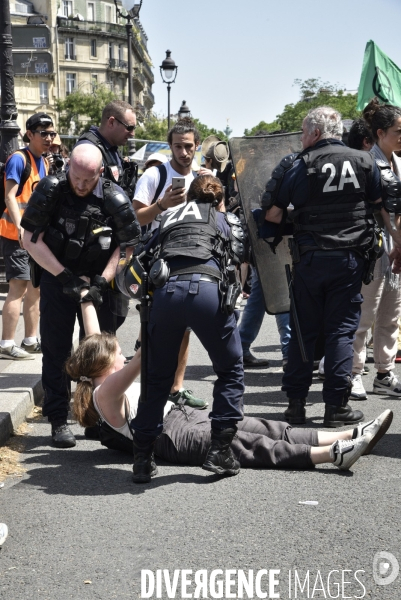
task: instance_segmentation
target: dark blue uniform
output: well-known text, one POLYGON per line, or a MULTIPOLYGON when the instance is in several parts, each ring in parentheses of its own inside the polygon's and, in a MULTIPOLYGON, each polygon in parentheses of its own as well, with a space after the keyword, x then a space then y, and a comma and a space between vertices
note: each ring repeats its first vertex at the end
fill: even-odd
MULTIPOLYGON (((205 261, 194 257, 180 257, 168 259, 172 272, 190 267, 193 273, 172 276, 163 287, 154 291, 149 323, 148 327, 149 341, 147 402, 139 404, 137 416, 133 419, 132 424, 138 443, 145 444, 152 442, 163 430, 163 410, 173 383, 178 361, 178 355, 185 330, 189 327, 193 330, 209 354, 217 379, 214 385, 212 410, 209 415, 212 421, 212 427, 218 429, 233 427, 243 418, 243 403, 244 379, 241 343, 234 315, 228 315, 221 310, 221 300, 217 278, 202 272, 205 266, 220 272, 221 266, 216 258, 205 261), (196 274, 197 264, 200 272, 196 274)), ((229 228, 222 213, 216 213, 218 227, 228 238, 229 228)))
MULTIPOLYGON (((352 364, 354 336, 359 323, 362 298, 361 294, 362 276, 366 261, 366 249, 372 240, 372 229, 366 224, 366 207, 368 202, 374 202, 381 197, 380 175, 375 165, 364 164, 364 153, 355 154, 338 140, 331 139, 321 141, 308 150, 312 156, 296 160, 293 166, 285 175, 274 205, 284 209, 293 203, 295 218, 295 237, 300 250, 300 262, 295 262, 293 272, 295 301, 303 339, 309 362, 303 364, 297 336, 292 334, 289 346, 288 366, 284 375, 282 388, 290 399, 306 399, 312 379, 314 348, 317 337, 323 325, 325 340, 325 380, 323 388, 323 399, 326 404, 345 406, 350 392, 350 379, 352 364)), ((295 332, 294 322, 291 315, 291 329, 295 332)))

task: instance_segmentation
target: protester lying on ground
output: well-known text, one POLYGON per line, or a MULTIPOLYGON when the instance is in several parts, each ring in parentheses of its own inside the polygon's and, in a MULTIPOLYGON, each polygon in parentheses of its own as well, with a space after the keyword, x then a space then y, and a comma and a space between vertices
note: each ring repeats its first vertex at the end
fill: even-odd
MULTIPOLYGON (((342 470, 348 470, 362 454, 368 455, 390 426, 393 415, 390 410, 386 410, 376 419, 344 431, 329 432, 294 429, 286 423, 245 416, 238 424, 238 431, 231 446, 242 467, 257 468, 291 468, 308 469, 318 464, 332 463, 342 470)), ((123 354, 115 336, 107 333, 100 333, 96 312, 91 302, 81 304, 86 335, 66 364, 67 373, 78 382, 74 398, 73 414, 83 427, 93 426, 100 420, 106 422, 111 429, 131 440, 132 434, 129 424, 136 413, 139 399, 139 384, 134 382, 139 372, 139 362, 137 356, 125 367, 123 354)), ((167 402, 164 413, 163 432, 155 444, 155 454, 165 461, 189 465, 203 465, 211 441, 210 422, 205 412, 167 402)), ((158 471, 154 463, 153 475, 158 471)), ((82 296, 87 293, 83 289, 82 296)))

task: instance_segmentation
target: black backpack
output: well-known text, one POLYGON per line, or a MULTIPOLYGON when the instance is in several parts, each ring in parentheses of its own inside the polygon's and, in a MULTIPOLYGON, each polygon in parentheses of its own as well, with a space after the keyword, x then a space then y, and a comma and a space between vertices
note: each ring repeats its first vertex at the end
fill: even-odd
MULTIPOLYGON (((26 149, 22 149, 12 153, 10 156, 12 156, 15 152, 19 152, 23 154, 25 158, 25 166, 22 175, 20 183, 18 187, 21 190, 29 178, 31 171, 31 161, 29 153, 26 149)), ((0 163, 0 218, 6 208, 5 197, 5 163, 0 163)))

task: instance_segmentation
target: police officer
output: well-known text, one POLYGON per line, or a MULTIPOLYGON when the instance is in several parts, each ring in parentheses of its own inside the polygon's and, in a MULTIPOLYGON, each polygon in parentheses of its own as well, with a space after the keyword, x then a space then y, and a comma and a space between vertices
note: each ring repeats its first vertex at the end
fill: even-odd
POLYGON ((134 139, 136 126, 136 116, 133 108, 129 103, 119 100, 114 100, 106 105, 102 112, 101 123, 100 127, 93 126, 79 138, 77 145, 88 143, 95 145, 101 151, 102 155, 104 170, 103 176, 111 181, 120 185, 130 198, 134 190, 136 181, 137 169, 136 163, 124 162, 117 147, 126 145, 128 141, 134 139), (130 190, 131 178, 124 177, 125 170, 133 170, 132 175, 135 179, 132 183, 133 189, 130 190))
POLYGON ((46 177, 40 181, 30 199, 22 220, 22 226, 25 230, 24 245, 36 262, 44 269, 41 279, 41 318, 40 323, 43 359, 42 380, 44 391, 43 415, 51 422, 53 444, 58 447, 75 447, 75 439, 67 424, 69 401, 69 383, 63 371, 63 366, 70 352, 76 315, 80 316, 80 289, 89 288, 89 296, 98 308, 102 302, 102 295, 113 277, 120 254, 120 248, 133 245, 139 237, 140 228, 130 201, 120 188, 102 177, 102 155, 94 145, 83 145, 75 148, 72 153, 67 178, 46 177))
MULTIPOLYGON (((100 127, 93 126, 79 138, 77 145, 86 144, 94 144, 102 153, 103 165, 104 169, 102 176, 119 185, 132 200, 137 180, 138 167, 136 162, 123 160, 118 148, 127 144, 130 140, 134 140, 136 125, 136 116, 133 108, 129 103, 119 100, 113 100, 103 108, 100 127)), ((105 324, 104 330, 115 332, 123 324, 129 309, 129 300, 109 288, 104 295, 104 301, 99 310, 98 316, 100 321, 105 324)))
MULTIPOLYGON (((267 184, 262 204, 267 208, 266 220, 280 224, 290 202, 294 207, 292 217, 296 244, 293 254, 293 269, 295 302, 308 360, 305 364, 302 359, 297 335, 291 336, 287 369, 283 377, 283 389, 287 394, 290 403, 284 414, 290 424, 305 424, 305 404, 312 378, 314 347, 320 329, 324 327, 325 343, 325 380, 323 388, 323 399, 325 403, 324 427, 336 427, 357 423, 363 418, 363 413, 350 407, 347 402, 351 391, 352 344, 359 322, 362 298, 360 293, 368 253, 374 242, 374 224, 372 204, 381 200, 381 189, 379 171, 368 153, 347 148, 341 141, 343 127, 340 114, 330 107, 320 107, 310 111, 303 121, 302 145, 304 149, 301 154, 286 157, 267 184)), ((293 318, 290 329, 295 332, 293 318)))
POLYGON ((147 401, 139 404, 138 413, 131 423, 134 430, 134 483, 147 483, 156 472, 156 466, 152 460, 153 444, 163 428, 163 411, 174 379, 182 337, 187 327, 191 327, 209 353, 217 379, 214 385, 213 406, 211 413, 212 441, 203 468, 219 475, 237 475, 240 465, 231 452, 230 445, 237 428, 235 423, 243 419, 243 401, 244 381, 241 345, 233 311, 241 288, 235 277, 236 266, 242 262, 244 249, 242 241, 244 234, 239 221, 234 215, 216 211, 215 207, 224 209, 224 191, 218 179, 210 175, 196 177, 190 186, 187 197, 188 202, 167 213, 162 217, 159 230, 154 233, 154 263, 148 274, 155 287, 148 328, 149 338, 147 401), (163 261, 167 262, 170 270, 168 275, 163 261))

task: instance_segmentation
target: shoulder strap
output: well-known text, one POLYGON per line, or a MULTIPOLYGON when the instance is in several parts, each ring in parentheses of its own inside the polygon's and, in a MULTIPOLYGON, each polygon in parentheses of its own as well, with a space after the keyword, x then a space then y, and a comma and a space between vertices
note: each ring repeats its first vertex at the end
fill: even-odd
POLYGON ((25 184, 29 178, 29 177, 31 173, 31 167, 32 169, 31 163, 30 152, 25 149, 20 150, 20 151, 22 155, 23 154, 25 158, 25 164, 24 171, 23 171, 20 183, 21 190, 25 184))
POLYGON ((93 131, 88 131, 81 135, 78 141, 87 140, 92 143, 101 151, 105 165, 108 166, 114 163, 113 158, 105 147, 100 139, 93 131))
POLYGON ((167 170, 164 163, 163 163, 155 167, 159 170, 160 178, 159 183, 156 190, 155 194, 152 200, 151 205, 155 203, 164 187, 165 184, 167 179, 167 170))

